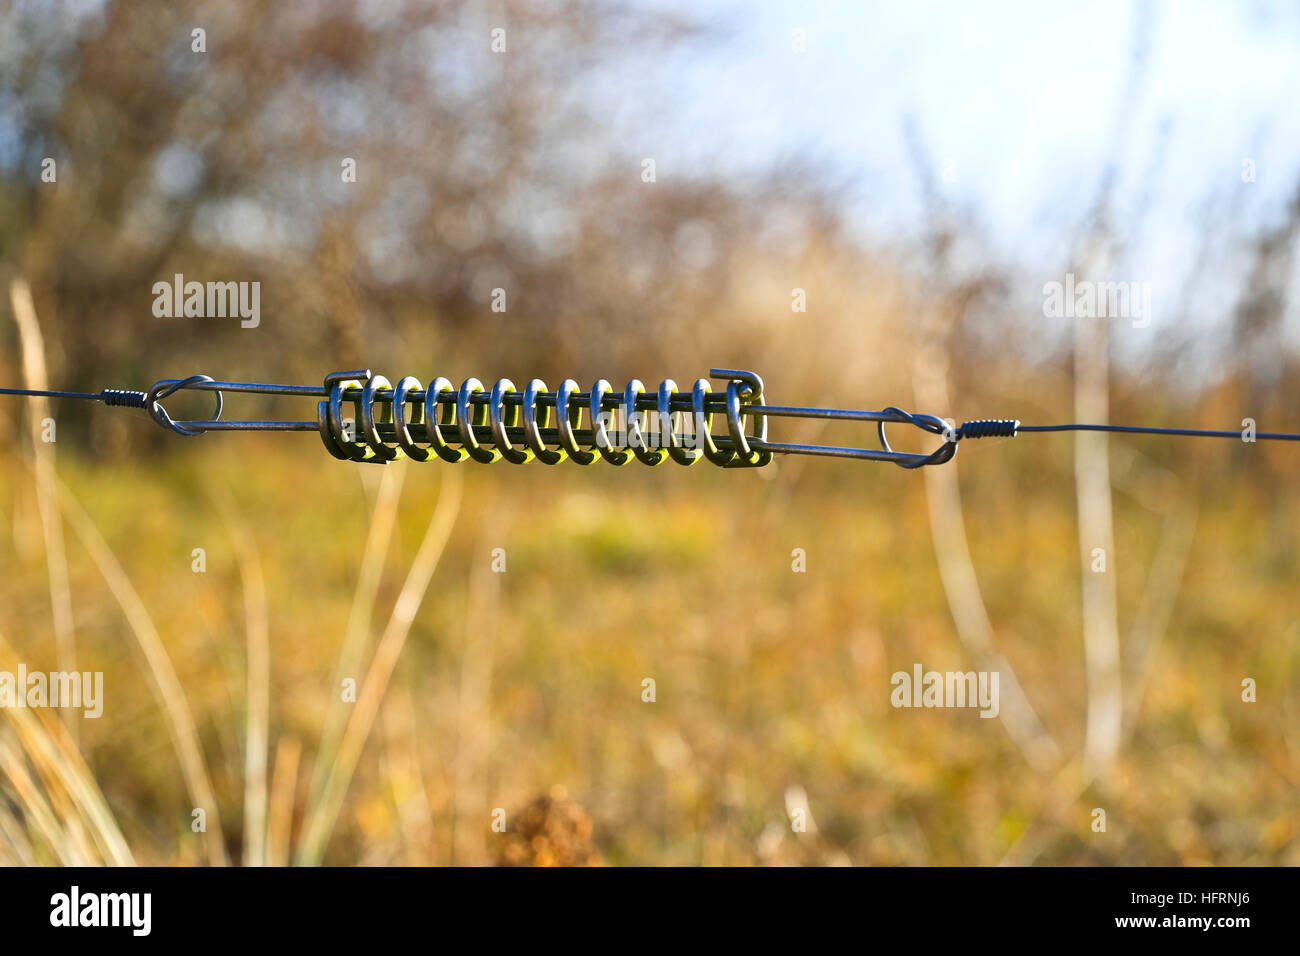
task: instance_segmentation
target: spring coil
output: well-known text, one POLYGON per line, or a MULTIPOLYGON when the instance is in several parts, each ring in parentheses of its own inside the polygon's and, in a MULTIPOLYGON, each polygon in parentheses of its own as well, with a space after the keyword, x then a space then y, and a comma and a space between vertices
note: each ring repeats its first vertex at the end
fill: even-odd
POLYGON ((586 466, 600 460, 619 466, 635 460, 652 467, 670 460, 687 467, 702 459, 722 467, 759 467, 771 461, 771 452, 753 445, 766 441, 767 419, 755 410, 763 405, 762 380, 752 373, 734 373, 723 393, 713 393, 708 379, 697 379, 686 402, 672 378, 661 381, 650 409, 644 384, 635 378, 619 393, 603 378, 584 394, 575 380, 566 378, 553 393, 542 379, 531 379, 520 395, 511 379, 498 379, 489 392, 478 378, 468 378, 457 388, 448 378, 438 377, 427 388, 410 375, 393 384, 383 375, 335 372, 324 380, 328 398, 318 405, 318 429, 327 450, 337 459, 383 463, 405 457, 458 463, 469 459, 486 464, 504 460, 517 465, 536 460, 552 466, 568 459, 586 466), (720 446, 712 433, 714 414, 726 413, 727 438, 720 446), (752 415, 756 434, 746 435, 745 423, 752 415), (617 412, 623 415, 623 426, 611 434, 617 412), (353 404, 354 417, 345 419, 344 403, 353 404), (688 415, 693 428, 684 428, 688 415))

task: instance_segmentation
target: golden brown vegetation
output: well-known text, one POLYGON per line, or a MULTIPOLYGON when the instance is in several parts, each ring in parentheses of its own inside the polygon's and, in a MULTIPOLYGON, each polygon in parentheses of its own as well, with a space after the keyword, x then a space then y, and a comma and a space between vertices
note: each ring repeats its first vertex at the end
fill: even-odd
MULTIPOLYGON (((1300 645, 1295 448, 1128 437, 1109 441, 1119 698, 1099 694, 1085 648, 1074 442, 1066 435, 971 443, 941 477, 845 461, 782 460, 762 471, 401 464, 382 469, 334 462, 311 435, 165 435, 137 411, 55 405, 59 441, 43 445, 18 401, 0 406, 0 665, 104 671, 105 715, 96 720, 0 710, 0 862, 573 864, 1300 863, 1300 645), (968 710, 895 710, 889 675, 912 666, 963 671, 993 662, 1020 686, 1019 710, 989 721, 968 710), (1121 720, 1117 753, 1086 762, 1088 717, 1116 704, 1121 720), (1242 679, 1258 681, 1258 703, 1241 702, 1242 679), (357 702, 340 702, 342 680, 356 680, 357 702), (1095 807, 1107 809, 1107 832, 1090 829, 1095 807), (490 829, 495 809, 507 810, 507 834, 490 829), (806 551, 807 572, 791 571, 792 549, 806 551)), ((431 44, 465 26, 437 4, 415 21, 360 25, 346 4, 313 19, 291 4, 258 4, 259 16, 229 17, 224 4, 108 5, 102 28, 28 52, 74 80, 58 104, 33 96, 31 156, 56 143, 74 174, 49 191, 21 176, 0 182, 4 269, 29 283, 54 385, 139 387, 175 374, 307 382, 337 368, 372 367, 390 376, 693 381, 712 365, 758 369, 774 402, 872 408, 896 404, 959 419, 1012 414, 1036 423, 1071 419, 1075 395, 1069 331, 1013 309, 1015 277, 990 266, 969 282, 952 279, 946 256, 962 229, 937 226, 926 266, 903 265, 904 249, 863 250, 836 216, 836 197, 789 173, 745 185, 677 179, 644 189, 628 156, 578 185, 566 178, 592 118, 559 109, 604 51, 673 40, 689 26, 594 16, 585 4, 519 5, 514 23, 566 42, 563 71, 531 44, 467 106, 455 82, 400 54, 409 36, 431 44), (255 331, 152 319, 150 285, 175 273, 263 280, 263 326, 255 331), (234 245, 213 205, 246 200, 311 234, 271 253, 234 245), (179 142, 200 157, 203 175, 189 192, 160 195, 150 176, 160 152, 179 142), (222 34, 202 72, 167 59, 200 13, 222 34), (571 214, 561 237, 538 240, 517 198, 547 196, 571 214), (362 190, 333 193, 339 155, 368 163, 362 190), (329 122, 344 101, 369 119, 346 135, 329 122), (508 287, 510 311, 491 313, 485 289, 508 287), (809 312, 789 311, 793 286, 809 290, 809 312)), ((1295 408, 1248 363, 1224 369, 1210 388, 1175 390, 1178 356, 1159 354, 1145 367, 1116 367, 1106 381, 1114 421, 1296 428, 1295 408)), ((1276 348, 1277 304, 1250 282, 1239 333, 1294 381, 1295 360, 1276 348)), ((794 441, 871 442, 865 431, 804 426, 780 433, 794 441)), ((32 374, 6 315, 0 380, 32 374)), ((310 406, 279 403, 265 413, 307 418, 310 406)), ((1261 275, 1281 240, 1260 240, 1261 275)))

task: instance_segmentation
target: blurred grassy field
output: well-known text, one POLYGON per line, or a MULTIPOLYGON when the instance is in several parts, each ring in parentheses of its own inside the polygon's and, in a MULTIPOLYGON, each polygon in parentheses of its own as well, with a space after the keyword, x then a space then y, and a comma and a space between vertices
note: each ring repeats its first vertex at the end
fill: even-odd
MULTIPOLYGON (((1064 434, 965 443, 957 462, 925 475, 879 464, 787 459, 759 472, 679 468, 337 463, 311 435, 167 435, 137 410, 56 404, 57 443, 42 444, 37 402, 0 401, 0 668, 103 670, 107 699, 100 720, 0 709, 0 862, 814 864, 1300 863, 1300 625, 1296 447, 1118 437, 1077 503, 1076 441, 1064 434), (985 609, 1001 671, 1004 718, 890 706, 893 672, 980 670, 985 609), (1123 739, 1098 733, 1111 597, 1080 562, 1107 532, 1112 494, 1123 739), (1008 715, 1017 683, 1045 731, 1028 739, 1008 715), (1258 702, 1241 701, 1243 679, 1257 681, 1258 702)), ((750 123, 699 86, 646 98, 662 67, 725 53, 745 13, 573 0, 508 3, 508 56, 487 45, 498 12, 443 4, 116 3, 49 13, 44 4, 0 4, 0 123, 0 384, 96 390, 203 372, 222 380, 316 382, 334 368, 495 380, 690 382, 713 366, 757 369, 772 403, 911 410, 963 419, 1009 415, 1033 424, 1081 420, 1108 404, 1112 422, 1297 431, 1294 281, 1300 202, 1277 161, 1245 145, 1203 150, 1196 90, 1181 92, 1195 157, 1179 146, 1175 116, 1143 135, 1144 41, 1122 98, 1060 103, 1081 115, 1116 116, 1113 146, 1071 152, 1069 198, 1041 191, 1032 168, 1014 190, 983 194, 973 170, 949 175, 943 119, 908 92, 896 117, 833 89, 834 124, 867 124, 869 148, 840 170, 810 140, 754 157, 743 144, 705 165, 651 131, 683 101, 750 123), (1053 318, 1044 285, 1073 275, 1156 284, 1155 322, 1053 318), (175 278, 257 284, 259 322, 156 315, 153 288, 175 278), (998 211, 1022 204, 1043 217, 1042 244, 1010 249, 998 211), (1149 274, 1184 239, 1197 249, 1187 276, 1149 274)), ((985 104, 975 83, 969 119, 1009 110, 1030 139, 986 143, 994 162, 1019 174, 1033 164, 1034 98, 985 104)), ((874 445, 869 431, 773 422, 775 439, 874 445)), ((881 64, 885 91, 912 90, 881 64)), ((312 417, 272 401, 265 416, 312 417)), ((233 395, 227 417, 258 412, 233 395)))
MULTIPOLYGON (((937 576, 921 477, 892 467, 844 462, 781 463, 763 473, 704 469, 460 465, 465 491, 453 533, 414 624, 327 848, 328 863, 487 863, 499 858, 505 838, 489 828, 494 807, 513 813, 559 785, 590 819, 592 846, 609 864, 857 863, 1300 863, 1300 634, 1297 627, 1294 456, 1237 443, 1191 448, 1154 439, 1115 444, 1117 574, 1122 629, 1138 610, 1168 512, 1196 503, 1195 532, 1178 596, 1118 766, 1101 781, 1085 786, 1077 766, 1085 702, 1069 439, 1025 438, 968 447, 960 455, 972 552, 1001 650, 1065 757, 1047 773, 1033 771, 999 722, 964 710, 893 710, 889 675, 919 662, 929 669, 968 670, 937 576), (791 832, 789 809, 805 805, 813 821, 807 833, 791 832), (1258 681, 1259 703, 1240 702, 1242 677, 1258 681), (1091 832, 1092 807, 1107 809, 1108 832, 1091 832), (806 550, 807 573, 792 572, 792 548, 806 550), (656 702, 641 701, 644 678, 657 682, 656 702), (506 572, 492 572, 494 548, 505 549, 506 572)), ((398 517, 382 561, 372 630, 382 630, 450 468, 439 464, 355 467, 330 460, 313 436, 211 436, 137 462, 61 457, 58 470, 124 567, 165 642, 199 731, 231 857, 239 860, 244 783, 245 615, 237 553, 216 501, 228 492, 238 522, 250 531, 269 597, 270 755, 301 748, 301 769, 279 798, 298 838, 314 753, 336 688, 334 673, 380 483, 401 484, 398 517), (206 549, 207 573, 191 570, 193 548, 206 549)), ((79 669, 105 672, 105 718, 79 721, 80 747, 138 863, 199 863, 205 859, 166 724, 124 616, 74 533, 67 533, 79 669)), ((46 572, 29 466, 8 450, 1 467, 4 634, 31 669, 55 667, 46 572)))

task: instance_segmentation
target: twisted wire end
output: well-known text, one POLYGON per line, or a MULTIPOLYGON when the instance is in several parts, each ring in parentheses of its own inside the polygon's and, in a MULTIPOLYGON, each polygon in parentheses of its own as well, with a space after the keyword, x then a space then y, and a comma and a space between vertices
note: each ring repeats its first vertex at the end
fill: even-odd
POLYGON ((1015 437, 1021 424, 1019 420, 1007 419, 983 419, 964 422, 957 431, 956 438, 961 439, 965 438, 974 439, 989 437, 1015 437))
POLYGON ((146 392, 118 389, 103 389, 100 394, 100 398, 106 406, 115 407, 146 408, 148 404, 148 396, 146 392))

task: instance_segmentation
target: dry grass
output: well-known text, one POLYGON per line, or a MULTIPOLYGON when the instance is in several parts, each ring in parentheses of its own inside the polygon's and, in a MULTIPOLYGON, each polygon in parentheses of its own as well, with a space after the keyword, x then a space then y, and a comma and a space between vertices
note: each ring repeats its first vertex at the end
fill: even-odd
MULTIPOLYGON (((133 857, 107 804, 68 731, 46 711, 3 708, 4 725, 0 727, 0 766, 16 797, 0 808, 0 862, 4 864, 132 865, 133 857)), ((6 640, 0 635, 0 667, 12 673, 20 660, 6 640)))
MULTIPOLYGON (((338 697, 337 671, 368 515, 351 468, 323 467, 305 484, 291 480, 315 446, 279 447, 256 439, 259 483, 247 486, 219 443, 193 444, 193 459, 141 472, 125 464, 64 465, 65 479, 84 501, 162 632, 194 720, 222 820, 238 820, 247 793, 239 728, 245 653, 236 555, 208 498, 185 491, 198 473, 230 488, 256 540, 267 581, 270 657, 268 857, 273 861, 491 863, 502 849, 489 824, 495 807, 510 817, 560 783, 593 821, 592 843, 610 863, 876 862, 1297 862, 1297 749, 1285 726, 1298 705, 1292 577, 1300 570, 1283 513, 1272 519, 1248 473, 1235 500, 1196 491, 1193 470, 1176 466, 1188 498, 1205 502, 1193 536, 1162 545, 1167 518, 1123 493, 1116 501, 1118 543, 1135 567, 1185 562, 1186 581, 1169 610, 1164 640, 1125 644, 1146 681, 1113 773, 1092 785, 1078 768, 1086 714, 1068 458, 1051 445, 968 452, 961 472, 980 508, 967 515, 968 539, 1000 650, 1014 665, 1027 698, 1068 759, 1059 772, 1037 773, 999 724, 964 712, 892 710, 888 675, 917 661, 941 670, 974 666, 954 634, 928 539, 926 498, 915 476, 832 463, 787 486, 752 474, 557 469, 468 469, 463 515, 417 614, 389 618, 336 758, 318 750, 321 722, 338 697), (785 794, 799 786, 818 825, 816 836, 790 833, 785 794), (310 806, 309 767, 325 763, 330 800, 310 806), (518 510, 504 527, 487 515, 510 496, 547 505, 518 510), (1247 675, 1260 681, 1260 703, 1242 704, 1239 683, 1247 675), (1109 809, 1109 834, 1087 829, 1093 806, 1109 809), (208 575, 191 573, 189 551, 207 545, 208 575), (808 573, 790 572, 790 548, 808 551, 808 573), (494 546, 507 548, 508 572, 488 571, 494 546), (640 701, 644 677, 657 679, 657 703, 640 701), (1007 473, 1039 475, 998 494, 1007 473)), ((197 863, 210 858, 188 826, 191 799, 170 748, 166 707, 149 704, 150 678, 121 653, 135 633, 97 583, 94 551, 70 554, 86 667, 106 671, 106 718, 82 722, 83 751, 136 860, 197 863)), ((428 526, 449 469, 408 464, 398 527, 428 526)), ((419 538, 401 534, 385 555, 376 600, 387 607, 401 594, 419 538)), ((6 584, 14 621, 40 615, 41 566, 20 562, 6 584)), ((1151 603, 1145 574, 1119 578, 1120 619, 1137 621, 1151 603)), ((41 641, 24 639, 23 658, 32 668, 46 662, 41 641)), ((0 492, 11 498, 17 468, 0 469, 0 492)))
MULTIPOLYGON (((64 540, 55 487, 54 443, 44 440, 44 423, 51 420, 48 400, 39 397, 31 399, 28 415, 29 434, 35 471, 34 490, 41 523, 48 575, 52 628, 56 644, 58 668, 65 671, 76 670, 75 637, 64 540)), ((10 283, 10 301, 20 344, 23 388, 44 391, 50 388, 47 374, 44 342, 30 289, 24 280, 16 278, 10 283)), ((69 712, 65 717, 75 740, 77 717, 69 712)))
MULTIPOLYGON (((1070 442, 1057 438, 981 444, 962 451, 960 470, 926 476, 851 462, 782 462, 762 473, 601 467, 351 466, 331 461, 310 436, 209 436, 152 459, 60 457, 57 499, 72 532, 66 565, 81 669, 105 672, 105 717, 81 722, 79 742, 45 711, 5 710, 0 738, 0 856, 16 863, 454 863, 606 861, 610 863, 1300 863, 1300 747, 1293 729, 1300 702, 1294 581, 1299 571, 1294 456, 1271 448, 1117 440, 1112 447, 1117 606, 1124 673, 1123 738, 1108 771, 1084 762, 1088 706, 1070 442), (962 670, 1004 660, 1037 723, 981 720, 970 711, 901 711, 889 707, 890 674, 913 666, 962 670), (1092 807, 1108 809, 1108 833, 1090 831, 1092 807), (1242 678, 1258 680, 1259 703, 1240 701, 1242 678), (206 834, 190 830, 193 807, 208 809, 206 834), (357 701, 340 701, 342 679, 357 679, 357 701), (498 808, 516 825, 499 835, 490 826, 498 808), (791 572, 794 547, 807 552, 807 573, 791 572), (206 573, 191 570, 193 548, 207 550, 206 573), (795 809, 813 824, 800 834, 789 827, 795 809), (640 698, 647 676, 658 685, 654 704, 640 698), (492 571, 493 549, 507 553, 506 573, 492 571)), ((43 536, 34 508, 30 451, 0 449, 0 502, 5 502, 6 666, 56 667, 43 536)), ((1032 380, 975 395, 918 370, 917 393, 929 403, 1041 409, 1070 395, 1032 380)), ((865 393, 787 366, 772 394, 842 405, 879 405, 905 392, 896 369, 865 393)), ((1209 395, 1201 418, 1233 421, 1233 395, 1209 395)), ((836 333, 850 342, 879 323, 836 333)), ((798 330, 771 330, 790 349, 798 330)), ((1143 417, 1163 414, 1144 394, 1143 417)))

